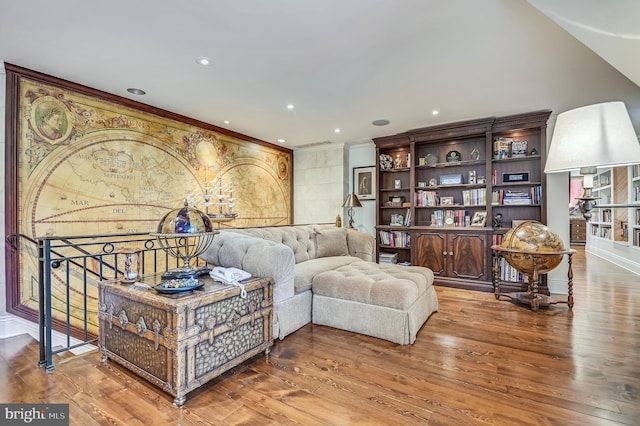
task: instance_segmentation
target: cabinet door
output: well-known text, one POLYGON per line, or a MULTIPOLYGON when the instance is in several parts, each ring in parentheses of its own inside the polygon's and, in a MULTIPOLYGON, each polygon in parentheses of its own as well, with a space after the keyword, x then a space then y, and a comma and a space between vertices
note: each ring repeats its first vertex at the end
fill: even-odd
POLYGON ((431 269, 436 276, 440 276, 445 273, 444 254, 446 251, 446 235, 438 233, 419 233, 414 239, 413 245, 414 259, 413 264, 431 269))
POLYGON ((480 234, 451 234, 448 246, 447 256, 450 267, 449 275, 452 277, 478 279, 489 279, 486 254, 487 252, 487 236, 480 234))

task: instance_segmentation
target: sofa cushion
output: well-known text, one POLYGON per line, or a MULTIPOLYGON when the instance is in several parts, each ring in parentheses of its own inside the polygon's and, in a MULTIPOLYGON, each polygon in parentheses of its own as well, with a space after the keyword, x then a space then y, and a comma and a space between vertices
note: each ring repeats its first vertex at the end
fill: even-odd
POLYGON ((348 255, 347 236, 347 230, 344 228, 334 228, 330 229, 316 229, 317 253, 318 258, 333 256, 344 256, 348 255))
POLYGON ((349 256, 335 256, 331 257, 328 257, 312 259, 295 265, 294 288, 295 294, 311 289, 313 279, 317 274, 357 262, 362 262, 362 260, 358 258, 349 256))
POLYGON ((409 267, 397 265, 384 265, 361 261, 354 263, 317 274, 313 277, 312 288, 314 295, 320 295, 333 298, 396 309, 407 310, 433 283, 433 272, 427 268, 409 267))
POLYGON ((295 266, 293 252, 289 247, 266 240, 259 239, 229 231, 223 230, 215 236, 212 243, 203 254, 199 257, 211 265, 219 265, 225 267, 237 267, 257 276, 274 278, 274 304, 295 296, 294 283, 295 266))

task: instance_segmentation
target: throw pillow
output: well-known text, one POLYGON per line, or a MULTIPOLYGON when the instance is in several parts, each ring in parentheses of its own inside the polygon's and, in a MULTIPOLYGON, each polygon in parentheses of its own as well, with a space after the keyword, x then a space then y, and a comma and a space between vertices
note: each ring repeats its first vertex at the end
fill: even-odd
POLYGON ((344 228, 337 228, 333 229, 317 229, 316 232, 317 248, 318 246, 317 257, 341 256, 348 255, 348 250, 346 234, 347 230, 344 228))

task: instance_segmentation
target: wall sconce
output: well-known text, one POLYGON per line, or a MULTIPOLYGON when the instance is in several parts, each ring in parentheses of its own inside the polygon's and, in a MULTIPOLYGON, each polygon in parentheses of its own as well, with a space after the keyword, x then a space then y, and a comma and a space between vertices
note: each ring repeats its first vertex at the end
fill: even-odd
POLYGON ((584 194, 581 198, 581 210, 585 219, 589 220, 597 198, 593 196, 592 191, 597 168, 623 166, 640 163, 640 144, 636 135, 627 110, 623 102, 608 102, 581 107, 567 111, 558 115, 545 167, 545 173, 555 173, 579 170, 584 177, 584 194))
POLYGON ((347 196, 342 206, 343 207, 347 207, 348 209, 349 222, 348 227, 350 228, 354 228, 353 223, 354 223, 353 218, 354 211, 353 210, 354 207, 363 207, 357 196, 353 193, 347 196))

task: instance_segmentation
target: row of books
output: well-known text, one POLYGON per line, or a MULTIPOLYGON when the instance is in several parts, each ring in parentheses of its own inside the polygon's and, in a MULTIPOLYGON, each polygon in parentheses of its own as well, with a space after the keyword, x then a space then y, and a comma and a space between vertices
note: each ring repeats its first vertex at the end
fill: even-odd
POLYGON ((611 232, 611 227, 609 226, 602 226, 592 225, 591 228, 591 234, 594 236, 607 239, 610 238, 611 232))
POLYGON ((418 190, 415 194, 415 205, 418 207, 435 206, 439 205, 440 200, 438 192, 434 191, 430 191, 418 190))
POLYGON ((431 215, 431 226, 435 226, 442 227, 446 226, 459 227, 466 227, 470 226, 471 217, 467 213, 465 210, 461 209, 459 210, 434 210, 431 215))
POLYGON ((612 220, 612 211, 609 209, 602 209, 601 212, 600 216, 601 222, 611 222, 612 220))
POLYGON ((463 201, 463 205, 486 205, 486 188, 476 188, 478 189, 462 190, 463 201))
POLYGON ((528 192, 522 191, 514 191, 501 189, 492 192, 492 205, 536 205, 541 203, 542 195, 542 190, 541 186, 535 186, 530 188, 528 192))
MULTIPOLYGON (((486 188, 475 188, 477 189, 462 190, 462 205, 467 206, 482 205, 486 205, 486 188)), ((434 191, 418 190, 415 194, 415 205, 418 207, 423 207, 436 206, 440 205, 441 198, 438 192, 434 191)))
POLYGON ((499 270, 499 280, 503 281, 516 282, 523 282, 524 278, 523 274, 519 272, 513 267, 503 258, 501 257, 498 262, 499 270))
POLYGON ((380 243, 383 245, 394 247, 406 248, 410 247, 410 233, 405 231, 389 231, 379 230, 380 243))

